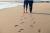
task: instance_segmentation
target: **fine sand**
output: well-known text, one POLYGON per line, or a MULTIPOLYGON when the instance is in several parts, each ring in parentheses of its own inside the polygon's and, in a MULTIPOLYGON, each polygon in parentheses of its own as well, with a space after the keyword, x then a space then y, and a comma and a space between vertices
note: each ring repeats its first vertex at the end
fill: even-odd
POLYGON ((31 15, 29 12, 29 11, 28 9, 28 13, 23 13, 24 9, 23 11, 23 6, 20 6, 20 5, 16 7, 4 9, 2 10, 0 10, 0 33, 50 33, 50 6, 49 8, 50 4, 46 3, 42 3, 36 4, 34 3, 33 7, 33 11, 31 15))

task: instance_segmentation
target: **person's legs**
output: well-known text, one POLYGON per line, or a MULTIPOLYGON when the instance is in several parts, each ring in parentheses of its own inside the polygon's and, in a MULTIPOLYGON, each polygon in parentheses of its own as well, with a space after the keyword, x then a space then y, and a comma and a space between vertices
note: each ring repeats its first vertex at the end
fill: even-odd
POLYGON ((28 1, 26 4, 26 12, 27 14, 28 5, 28 1))
POLYGON ((24 12, 25 14, 25 9, 26 7, 26 11, 27 13, 28 3, 27 1, 24 1, 24 12))
POLYGON ((25 14, 25 9, 26 3, 24 0, 24 12, 25 14))
POLYGON ((30 2, 29 5, 30 13, 32 13, 32 9, 33 3, 30 2))

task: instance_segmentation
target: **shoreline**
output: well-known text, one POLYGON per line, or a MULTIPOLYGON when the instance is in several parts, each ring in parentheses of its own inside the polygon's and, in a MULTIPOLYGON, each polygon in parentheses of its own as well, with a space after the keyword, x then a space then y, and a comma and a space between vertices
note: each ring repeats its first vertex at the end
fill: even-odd
POLYGON ((0 9, 9 8, 19 6, 15 4, 17 4, 18 3, 14 3, 6 2, 0 2, 0 9))

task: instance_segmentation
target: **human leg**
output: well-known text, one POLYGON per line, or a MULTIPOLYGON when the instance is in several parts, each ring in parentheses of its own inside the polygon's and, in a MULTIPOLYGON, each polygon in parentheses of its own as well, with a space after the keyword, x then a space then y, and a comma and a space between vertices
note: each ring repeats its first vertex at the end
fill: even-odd
POLYGON ((26 3, 24 0, 24 12, 25 14, 26 3))
POLYGON ((28 1, 26 4, 26 12, 27 14, 28 5, 28 1))
POLYGON ((29 6, 30 13, 32 13, 32 9, 33 3, 31 3, 30 1, 29 6))

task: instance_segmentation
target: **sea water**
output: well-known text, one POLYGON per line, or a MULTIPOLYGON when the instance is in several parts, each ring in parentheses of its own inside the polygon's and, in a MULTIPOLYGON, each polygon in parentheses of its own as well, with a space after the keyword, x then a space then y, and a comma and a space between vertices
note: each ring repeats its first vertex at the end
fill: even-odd
MULTIPOLYGON (((0 9, 8 8, 11 7, 15 7, 19 5, 23 5, 23 2, 25 1, 20 1, 16 2, 0 2, 0 9)), ((34 2, 37 1, 41 1, 39 0, 34 0, 34 2)))
POLYGON ((12 7, 16 7, 17 5, 17 3, 5 2, 0 2, 0 9, 2 9, 12 7))
POLYGON ((23 5, 23 3, 11 2, 0 2, 0 9, 8 8, 13 7, 15 7, 19 5, 23 5))

